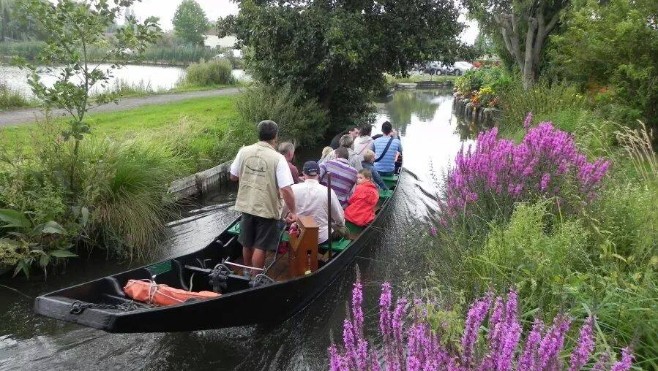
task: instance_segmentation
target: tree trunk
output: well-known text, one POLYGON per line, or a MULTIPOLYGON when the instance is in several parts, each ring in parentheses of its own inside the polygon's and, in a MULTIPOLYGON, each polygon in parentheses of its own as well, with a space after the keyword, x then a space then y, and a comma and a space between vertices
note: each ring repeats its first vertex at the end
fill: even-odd
POLYGON ((542 50, 547 36, 555 27, 559 18, 559 12, 556 12, 547 23, 542 10, 540 6, 534 15, 526 18, 528 27, 523 45, 523 49, 521 49, 520 36, 518 30, 519 23, 524 19, 519 19, 513 14, 502 14, 494 16, 501 29, 506 48, 514 58, 522 74, 522 81, 524 89, 527 90, 534 86, 538 73, 537 69, 539 65, 542 50))

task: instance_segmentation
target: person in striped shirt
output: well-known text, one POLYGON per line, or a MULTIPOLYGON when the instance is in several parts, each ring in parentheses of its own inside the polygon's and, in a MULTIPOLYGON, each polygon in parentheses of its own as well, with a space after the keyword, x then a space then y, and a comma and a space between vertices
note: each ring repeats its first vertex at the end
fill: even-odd
POLYGON ((331 187, 334 191, 343 208, 347 207, 347 202, 356 183, 358 171, 350 165, 348 159, 349 153, 346 147, 340 147, 335 150, 336 158, 331 160, 326 161, 320 164, 320 174, 321 184, 327 185, 327 173, 331 173, 331 187))

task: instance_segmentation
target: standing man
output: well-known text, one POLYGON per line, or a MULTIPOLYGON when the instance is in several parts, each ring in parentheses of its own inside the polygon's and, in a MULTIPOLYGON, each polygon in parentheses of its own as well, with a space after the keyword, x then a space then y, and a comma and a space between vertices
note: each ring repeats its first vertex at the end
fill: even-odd
MULTIPOLYGON (((280 232, 277 225, 282 211, 281 196, 290 212, 287 219, 296 220, 295 198, 291 188, 293 181, 286 159, 274 149, 278 138, 278 126, 273 120, 263 120, 257 126, 259 142, 240 149, 230 168, 230 178, 234 181, 239 181, 239 187, 235 206, 236 210, 242 212, 239 240, 243 247, 243 264, 256 268, 264 268, 266 252, 275 250, 278 246, 280 232)), ((259 271, 252 271, 253 275, 259 271)))
POLYGON ((402 153, 401 141, 396 137, 396 133, 393 131, 391 122, 387 121, 382 124, 382 131, 383 135, 375 140, 372 144, 372 149, 375 154, 375 168, 381 176, 389 176, 394 174, 397 153, 402 153))
POLYGON ((292 162, 295 152, 295 146, 290 142, 284 142, 278 145, 278 152, 282 154, 286 160, 292 176, 294 184, 300 183, 301 181, 299 175, 299 171, 295 165, 292 162))

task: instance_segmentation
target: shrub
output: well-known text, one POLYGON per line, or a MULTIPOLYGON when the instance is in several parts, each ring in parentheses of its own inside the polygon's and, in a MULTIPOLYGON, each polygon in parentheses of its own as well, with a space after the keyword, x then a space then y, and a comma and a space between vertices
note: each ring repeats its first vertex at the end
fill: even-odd
POLYGON ((191 85, 200 86, 229 85, 234 84, 235 80, 232 75, 232 65, 228 60, 222 59, 217 60, 203 61, 198 63, 194 63, 189 66, 186 71, 186 83, 191 85))
MULTIPOLYGON (((551 123, 545 122, 529 130, 521 143, 516 146, 512 141, 497 138, 498 130, 494 128, 478 136, 476 149, 460 150, 456 158, 455 167, 448 172, 445 183, 445 193, 440 202, 442 213, 440 223, 450 229, 461 230, 471 235, 486 232, 488 224, 493 221, 507 221, 512 212, 515 202, 524 201, 534 201, 544 198, 554 198, 556 206, 564 212, 575 212, 594 198, 609 165, 608 161, 598 159, 592 163, 588 162, 585 156, 577 150, 573 138, 568 134, 553 127, 551 123)), ((526 124, 531 120, 528 116, 526 124)))
POLYGON ((328 126, 327 117, 327 112, 321 108, 317 102, 305 98, 301 90, 295 90, 289 86, 279 88, 263 85, 255 85, 240 96, 237 102, 237 108, 241 118, 242 126, 251 129, 261 120, 270 119, 276 122, 279 126, 280 141, 287 140, 295 141, 299 144, 315 144, 324 134, 328 126))
POLYGON ((563 315, 556 316, 551 325, 545 324, 540 319, 535 320, 531 329, 525 337, 523 327, 519 321, 516 292, 510 291, 506 298, 489 295, 473 302, 467 314, 460 344, 441 344, 441 332, 434 333, 424 320, 422 304, 416 303, 409 311, 407 299, 400 298, 394 306, 390 284, 384 282, 379 303, 379 335, 383 342, 383 347, 377 347, 366 339, 364 328, 362 284, 357 281, 354 285, 350 318, 345 319, 343 329, 343 347, 333 345, 329 348, 330 370, 474 370, 555 370, 564 369, 568 361, 569 370, 579 370, 590 363, 595 369, 628 370, 632 367, 633 356, 629 348, 623 348, 620 361, 610 363, 610 354, 607 350, 596 355, 596 340, 594 335, 595 321, 592 317, 586 319, 575 342, 570 341, 568 335, 573 320, 563 315), (574 343, 567 361, 563 354, 568 343, 574 343), (480 336, 481 328, 486 322, 488 329, 486 336, 480 336), (408 325, 407 316, 410 311, 414 316, 408 325))
POLYGON ((539 118, 549 117, 553 118, 554 114, 560 111, 575 110, 580 110, 586 107, 586 101, 575 86, 564 83, 549 83, 543 80, 535 84, 531 89, 525 90, 520 81, 515 80, 504 89, 499 89, 503 113, 501 124, 501 130, 514 132, 513 131, 522 129, 520 124, 530 111, 539 118))
POLYGON ((11 89, 5 84, 0 81, 0 110, 24 107, 29 106, 29 101, 19 92, 11 89))
POLYGON ((76 203, 88 207, 91 213, 88 231, 91 236, 95 236, 94 243, 121 257, 142 259, 150 257, 156 244, 163 240, 165 222, 172 217, 172 205, 166 202, 168 184, 180 174, 180 160, 175 157, 169 148, 160 143, 137 141, 118 143, 107 140, 87 140, 81 148, 81 164, 79 174, 80 189, 85 190, 76 203))

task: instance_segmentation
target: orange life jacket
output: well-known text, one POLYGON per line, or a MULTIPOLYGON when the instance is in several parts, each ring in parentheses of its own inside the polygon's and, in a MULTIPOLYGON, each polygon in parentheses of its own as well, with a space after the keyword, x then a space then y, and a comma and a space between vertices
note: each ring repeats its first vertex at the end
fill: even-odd
POLYGON ((207 291, 193 292, 170 287, 164 284, 158 284, 149 280, 134 280, 130 279, 123 289, 126 295, 135 300, 159 306, 165 306, 183 303, 191 299, 200 300, 215 298, 221 295, 215 292, 207 291))

